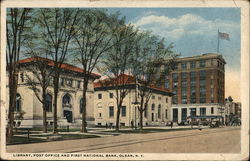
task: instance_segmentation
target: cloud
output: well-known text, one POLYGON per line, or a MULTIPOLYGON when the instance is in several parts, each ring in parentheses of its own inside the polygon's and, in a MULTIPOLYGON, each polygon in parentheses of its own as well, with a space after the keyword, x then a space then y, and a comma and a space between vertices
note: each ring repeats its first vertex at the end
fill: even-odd
POLYGON ((219 28, 224 31, 222 32, 227 32, 229 33, 236 30, 239 25, 236 25, 235 22, 228 21, 224 21, 219 19, 213 20, 207 20, 200 16, 195 14, 186 14, 175 18, 166 16, 164 15, 157 15, 153 12, 151 13, 147 13, 133 21, 132 22, 135 26, 140 28, 144 30, 151 30, 154 34, 159 35, 168 39, 171 39, 171 41, 176 41, 180 39, 184 36, 194 35, 205 36, 211 36, 211 32, 213 37, 217 32, 218 28, 219 28))

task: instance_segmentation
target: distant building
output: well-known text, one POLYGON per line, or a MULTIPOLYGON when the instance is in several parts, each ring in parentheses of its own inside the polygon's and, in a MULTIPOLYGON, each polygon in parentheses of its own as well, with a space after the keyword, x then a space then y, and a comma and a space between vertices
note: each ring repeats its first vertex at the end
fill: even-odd
MULTIPOLYGON (((58 126, 70 124, 77 126, 81 126, 82 100, 82 79, 83 75, 82 73, 82 69, 68 64, 62 64, 62 71, 59 82, 58 107, 57 106, 58 126)), ((33 70, 38 70, 34 68, 34 62, 45 58, 35 57, 21 60, 18 62, 20 69, 18 76, 19 77, 18 82, 16 104, 14 111, 15 118, 23 114, 23 119, 15 119, 15 123, 21 126, 32 126, 34 127, 43 125, 43 115, 42 105, 39 101, 35 95, 33 91, 27 83, 26 75, 32 78, 34 78, 33 70)), ((90 77, 91 77, 87 92, 87 103, 86 107, 87 115, 87 120, 88 124, 94 124, 94 95, 93 80, 100 78, 100 75, 92 73, 90 77)), ((46 100, 47 118, 48 125, 53 125, 53 103, 54 95, 53 97, 52 79, 51 83, 47 90, 46 100)), ((52 60, 47 59, 48 61, 48 70, 50 70, 54 63, 52 60)), ((6 102, 8 103, 8 96, 6 102)), ((8 104, 6 105, 8 108, 8 104)))
POLYGON ((174 95, 172 100, 173 102, 171 109, 171 119, 175 122, 187 121, 186 120, 188 116, 222 115, 224 115, 224 107, 225 79, 225 69, 224 67, 226 63, 222 56, 218 54, 212 53, 195 56, 187 57, 177 59, 174 69, 170 74, 165 80, 165 87, 170 89, 174 95))
MULTIPOLYGON (((116 115, 117 109, 116 100, 115 87, 111 85, 105 85, 105 83, 96 82, 94 83, 95 97, 94 109, 95 115, 95 124, 100 126, 104 126, 109 125, 115 126, 116 122, 116 115)), ((164 125, 170 121, 170 108, 172 100, 171 98, 172 94, 168 89, 163 88, 151 87, 152 91, 152 95, 148 103, 148 106, 146 110, 143 115, 143 125, 149 126, 154 125, 164 125)), ((139 125, 139 112, 136 106, 139 106, 134 104, 136 95, 136 86, 134 77, 127 75, 121 75, 122 79, 126 80, 124 86, 119 87, 128 90, 128 93, 125 98, 122 105, 120 119, 120 126, 131 126, 131 123, 139 125)))
POLYGON ((233 102, 233 100, 228 98, 226 98, 225 101, 225 123, 228 124, 228 123, 233 121, 234 118, 241 118, 241 103, 239 102, 233 102))

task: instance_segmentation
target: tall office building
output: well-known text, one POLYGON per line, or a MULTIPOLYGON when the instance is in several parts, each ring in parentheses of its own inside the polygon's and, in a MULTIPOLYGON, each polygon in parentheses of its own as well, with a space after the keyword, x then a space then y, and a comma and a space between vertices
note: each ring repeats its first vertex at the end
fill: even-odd
POLYGON ((224 67, 226 63, 222 56, 218 54, 214 53, 209 53, 196 56, 182 58, 178 58, 174 67, 174 69, 166 79, 165 82, 165 87, 170 89, 174 93, 171 112, 171 117, 174 122, 186 121, 188 116, 202 116, 206 115, 219 116, 223 116, 223 109, 225 94, 224 96, 225 88, 225 69, 224 67))

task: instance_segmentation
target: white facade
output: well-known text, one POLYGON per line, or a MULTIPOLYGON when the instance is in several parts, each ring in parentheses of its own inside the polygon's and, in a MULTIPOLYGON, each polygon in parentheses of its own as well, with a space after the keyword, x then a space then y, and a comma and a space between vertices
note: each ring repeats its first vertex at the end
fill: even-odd
MULTIPOLYGON (((115 126, 116 122, 117 110, 115 95, 115 90, 95 90, 94 99, 95 100, 94 105, 95 110, 94 111, 95 120, 95 124, 99 126, 103 126, 110 125, 115 126), (113 107, 113 112, 111 111, 113 107), (113 95, 113 97, 110 96, 113 95)), ((154 125, 164 125, 170 121, 170 108, 172 100, 171 101, 171 96, 167 95, 168 94, 153 93, 148 103, 148 107, 145 115, 145 110, 143 116, 143 125, 149 126, 154 125), (154 106, 154 109, 151 107, 154 106)), ((139 112, 133 102, 135 102, 135 89, 130 89, 124 100, 122 106, 127 110, 121 109, 120 122, 120 126, 131 126, 131 123, 138 126, 140 121, 139 112)))
POLYGON ((183 121, 186 121, 186 118, 190 116, 225 116, 224 109, 224 107, 219 104, 213 103, 215 104, 210 103, 212 104, 173 104, 171 107, 171 119, 173 122, 177 122, 179 123, 183 121))
MULTIPOLYGON (((58 126, 63 126, 67 125, 76 126, 81 126, 82 122, 82 115, 80 111, 81 101, 83 92, 82 87, 82 79, 79 72, 78 75, 72 71, 68 71, 66 72, 62 72, 59 82, 60 87, 59 88, 57 107, 58 126)), ((15 125, 20 124, 20 126, 30 126, 35 127, 43 125, 43 114, 42 103, 39 101, 34 92, 27 83, 27 74, 30 78, 34 77, 33 72, 29 71, 24 67, 20 71, 18 75, 19 77, 18 81, 17 94, 17 105, 15 109, 14 115, 15 119, 15 125), (18 118, 19 114, 23 114, 23 118, 18 118)), ((91 78, 88 86, 87 95, 86 109, 87 117, 87 125, 94 125, 94 93, 93 82, 95 78, 91 78)), ((47 111, 47 121, 49 126, 53 125, 53 98, 54 100, 52 83, 51 81, 51 85, 47 89, 47 93, 51 99, 48 99, 50 110, 47 111)), ((7 87, 7 92, 6 107, 8 108, 9 99, 8 96, 8 84, 7 87)))

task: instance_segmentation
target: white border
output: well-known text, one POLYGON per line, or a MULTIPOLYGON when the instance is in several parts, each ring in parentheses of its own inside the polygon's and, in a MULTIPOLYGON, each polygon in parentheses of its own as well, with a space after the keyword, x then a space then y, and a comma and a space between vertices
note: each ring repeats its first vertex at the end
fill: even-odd
MULTIPOLYGON (((105 160, 103 159, 113 160, 167 160, 165 159, 175 160, 179 159, 184 160, 244 160, 248 158, 249 150, 249 2, 246 0, 202 0, 195 0, 157 1, 149 0, 121 1, 108 0, 104 1, 100 1, 92 0, 88 1, 82 0, 46 0, 42 1, 36 0, 16 0, 6 1, 6 0, 1 2, 1 51, 1 76, 0 80, 1 84, 1 100, 6 100, 6 86, 5 88, 6 80, 6 73, 5 68, 6 64, 5 60, 5 47, 6 43, 5 26, 5 16, 6 14, 5 9, 8 7, 153 7, 151 8, 158 7, 241 7, 241 92, 242 114, 241 146, 241 153, 239 154, 212 153, 208 154, 196 153, 156 153, 143 153, 144 158, 98 158, 92 157, 83 159, 90 160, 105 160)), ((4 159, 13 159, 12 153, 6 153, 5 148, 5 129, 3 125, 5 125, 5 107, 3 103, 1 106, 1 155, 4 159)), ((82 158, 71 157, 69 158, 32 158, 19 157, 15 159, 22 160, 48 160, 52 159, 75 160, 82 160, 82 158)))

